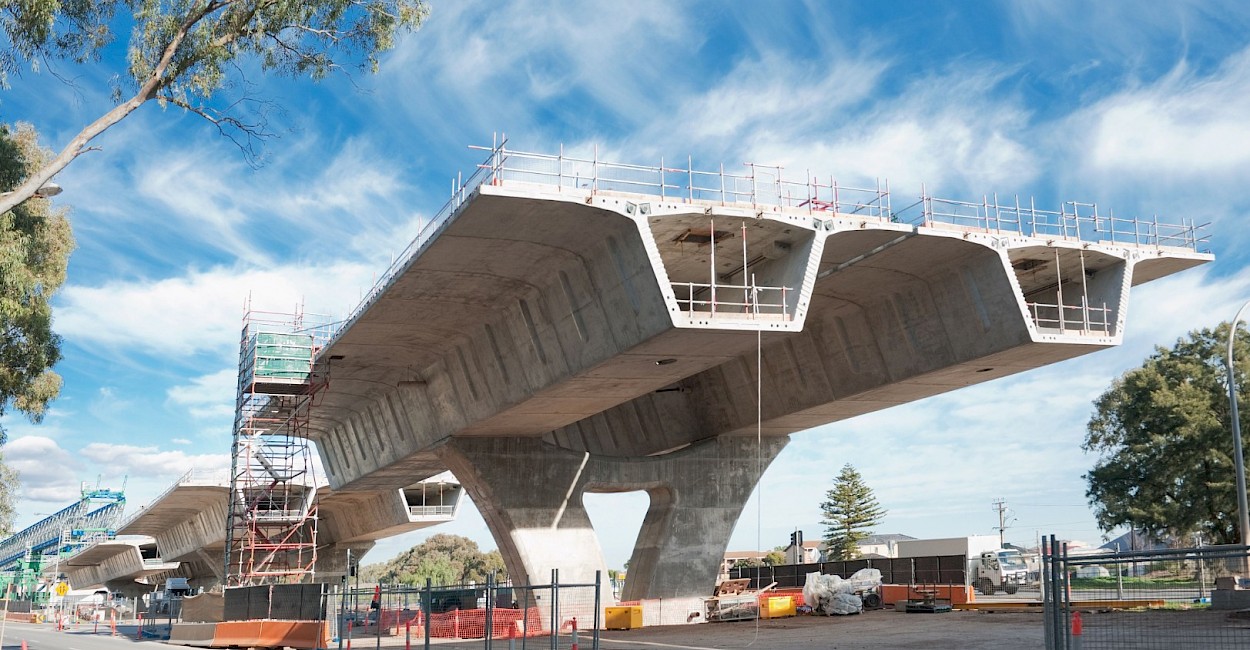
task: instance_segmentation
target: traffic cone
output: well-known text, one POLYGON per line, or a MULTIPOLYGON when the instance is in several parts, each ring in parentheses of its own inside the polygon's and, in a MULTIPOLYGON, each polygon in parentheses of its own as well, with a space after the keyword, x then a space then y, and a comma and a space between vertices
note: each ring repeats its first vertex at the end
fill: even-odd
POLYGON ((21 650, 28 650, 27 640, 22 640, 21 643, 21 650))
POLYGON ((572 620, 572 639, 571 650, 579 650, 578 635, 578 631, 577 620, 575 616, 572 620))

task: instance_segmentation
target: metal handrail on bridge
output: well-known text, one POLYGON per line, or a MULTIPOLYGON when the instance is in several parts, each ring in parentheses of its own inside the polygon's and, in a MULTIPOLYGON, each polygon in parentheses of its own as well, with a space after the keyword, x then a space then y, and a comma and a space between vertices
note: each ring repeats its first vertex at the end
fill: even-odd
POLYGON ((921 215, 909 222, 914 225, 945 226, 1101 243, 1182 248, 1197 252, 1199 245, 1209 243, 1209 236, 1201 233, 1208 224, 1196 225, 1191 219, 1178 224, 1159 223, 1158 219, 1126 219, 1099 215, 1095 203, 1065 202, 1059 212, 1036 209, 1031 199, 1027 208, 1017 200, 1011 205, 984 197, 981 203, 931 197, 922 189, 921 200, 897 213, 893 211, 888 182, 878 182, 876 189, 845 186, 830 178, 827 184, 807 172, 802 182, 782 178, 783 167, 747 163, 748 174, 726 173, 722 164, 717 171, 696 170, 689 156, 685 168, 669 166, 662 157, 658 166, 615 163, 599 160, 596 148, 591 159, 554 154, 544 154, 507 150, 506 139, 489 147, 470 146, 490 153, 467 180, 459 177, 453 180, 451 197, 396 258, 346 318, 338 322, 330 342, 338 338, 380 296, 393 281, 440 232, 480 185, 509 181, 530 182, 556 187, 557 191, 626 192, 656 196, 663 200, 714 203, 763 209, 803 210, 810 214, 852 215, 892 222, 908 221, 904 215, 917 205, 921 215))
POLYGON ((794 289, 783 286, 734 285, 684 282, 673 283, 674 289, 683 288, 686 292, 686 297, 676 296, 676 301, 679 306, 684 305, 683 313, 691 317, 707 315, 713 318, 721 317, 752 320, 762 317, 774 318, 778 316, 787 321, 793 316, 788 312, 787 296, 794 289), (779 299, 774 302, 762 300, 761 295, 776 294, 779 299), (742 300, 724 300, 726 294, 733 296, 742 295, 742 300), (697 294, 705 294, 707 299, 696 299, 697 294))
POLYGON ((408 506, 408 511, 410 516, 450 516, 454 514, 455 509, 455 505, 443 505, 439 506, 408 506))
MULTIPOLYGON (((158 503, 179 487, 193 481, 207 481, 213 478, 220 487, 229 487, 229 476, 226 470, 211 470, 194 468, 187 471, 154 498, 149 501, 148 505, 158 503)), ((123 530, 146 512, 146 504, 125 518, 118 526, 117 530, 123 530)))
POLYGON ((590 159, 507 150, 506 140, 488 147, 469 147, 491 152, 467 180, 459 177, 453 181, 451 197, 396 258, 346 318, 339 322, 331 341, 341 335, 435 237, 478 187, 484 183, 499 184, 505 180, 537 183, 591 192, 620 191, 657 196, 663 200, 717 202, 723 205, 748 205, 755 209, 777 207, 804 210, 811 214, 839 213, 889 220, 892 215, 888 182, 881 183, 874 189, 840 185, 832 178, 826 183, 808 174, 809 181, 799 182, 782 179, 782 167, 747 164, 750 174, 725 173, 723 164, 718 171, 696 170, 688 156, 686 168, 669 167, 662 158, 659 167, 614 163, 598 160, 597 153, 590 159))
POLYGON ((1016 233, 1024 235, 1095 243, 1132 244, 1139 247, 1161 247, 1188 249, 1197 252, 1199 245, 1209 244, 1209 235, 1204 233, 1207 224, 1197 224, 1192 220, 1181 219, 1181 223, 1161 223, 1158 219, 1120 218, 1111 215, 1100 215, 1097 204, 1072 201, 1063 202, 1059 211, 1038 209, 1032 199, 1024 206, 1016 196, 1013 203, 1001 203, 997 196, 985 196, 981 203, 933 197, 922 192, 920 216, 910 222, 929 227, 943 225, 995 233, 1016 233))
POLYGON ((1106 336, 1111 334, 1111 309, 1105 303, 1100 307, 1084 305, 1064 305, 1030 302, 1026 302, 1037 327, 1057 330, 1063 334, 1069 330, 1085 333, 1098 333, 1106 336), (1075 312, 1076 316, 1069 316, 1068 312, 1075 312))

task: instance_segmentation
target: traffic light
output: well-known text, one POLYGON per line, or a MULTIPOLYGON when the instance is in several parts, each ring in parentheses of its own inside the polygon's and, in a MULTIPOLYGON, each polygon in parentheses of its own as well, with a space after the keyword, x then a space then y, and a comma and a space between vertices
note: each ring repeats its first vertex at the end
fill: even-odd
POLYGON ((790 536, 790 545, 793 547, 802 547, 803 543, 803 535, 802 531, 795 530, 797 531, 792 532, 790 536))

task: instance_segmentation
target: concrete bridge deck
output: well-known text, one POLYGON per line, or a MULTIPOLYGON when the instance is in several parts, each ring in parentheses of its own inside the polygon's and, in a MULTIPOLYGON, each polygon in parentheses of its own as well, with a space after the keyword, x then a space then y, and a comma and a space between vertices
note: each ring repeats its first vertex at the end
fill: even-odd
POLYGON ((492 529, 514 580, 542 579, 552 567, 573 579, 587 579, 604 564, 580 498, 585 491, 647 490, 653 499, 632 558, 625 599, 706 594, 745 498, 758 478, 757 453, 768 463, 794 432, 1006 376, 1115 345, 1123 339, 1131 286, 1211 261, 1196 227, 1103 217, 1090 204, 1066 203, 1058 210, 924 198, 910 211, 893 212, 889 191, 783 180, 781 171, 752 166, 743 174, 625 165, 516 152, 498 148, 398 261, 320 355, 331 377, 310 424, 333 488, 340 493, 393 490, 448 468, 462 481, 492 529))
MULTIPOLYGON (((104 541, 86 548, 62 564, 71 584, 77 589, 102 585, 134 596, 134 590, 147 591, 170 576, 188 577, 193 586, 210 586, 222 582, 226 536, 225 520, 229 497, 229 477, 223 472, 188 472, 157 498, 129 516, 118 528, 120 539, 104 541)), ((461 488, 453 476, 443 475, 396 490, 345 493, 320 488, 317 497, 319 545, 315 574, 318 580, 336 581, 346 574, 347 549, 358 560, 381 539, 453 520, 461 502, 461 488)))

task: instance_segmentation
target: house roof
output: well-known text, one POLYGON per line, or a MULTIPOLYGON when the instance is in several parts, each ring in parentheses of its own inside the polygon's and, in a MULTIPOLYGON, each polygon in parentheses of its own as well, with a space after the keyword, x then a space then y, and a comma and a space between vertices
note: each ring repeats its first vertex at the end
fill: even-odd
POLYGON ((726 551, 724 554, 724 559, 730 559, 734 560, 743 559, 762 558, 767 556, 771 551, 726 551))
POLYGON ((1102 545, 1100 549, 1125 551, 1134 550, 1155 550, 1167 548, 1166 544, 1164 544, 1141 531, 1130 531, 1102 545))
POLYGON ((879 545, 893 542, 918 539, 904 534, 893 533, 891 534, 877 534, 871 535, 859 541, 859 546, 872 545, 879 545))

